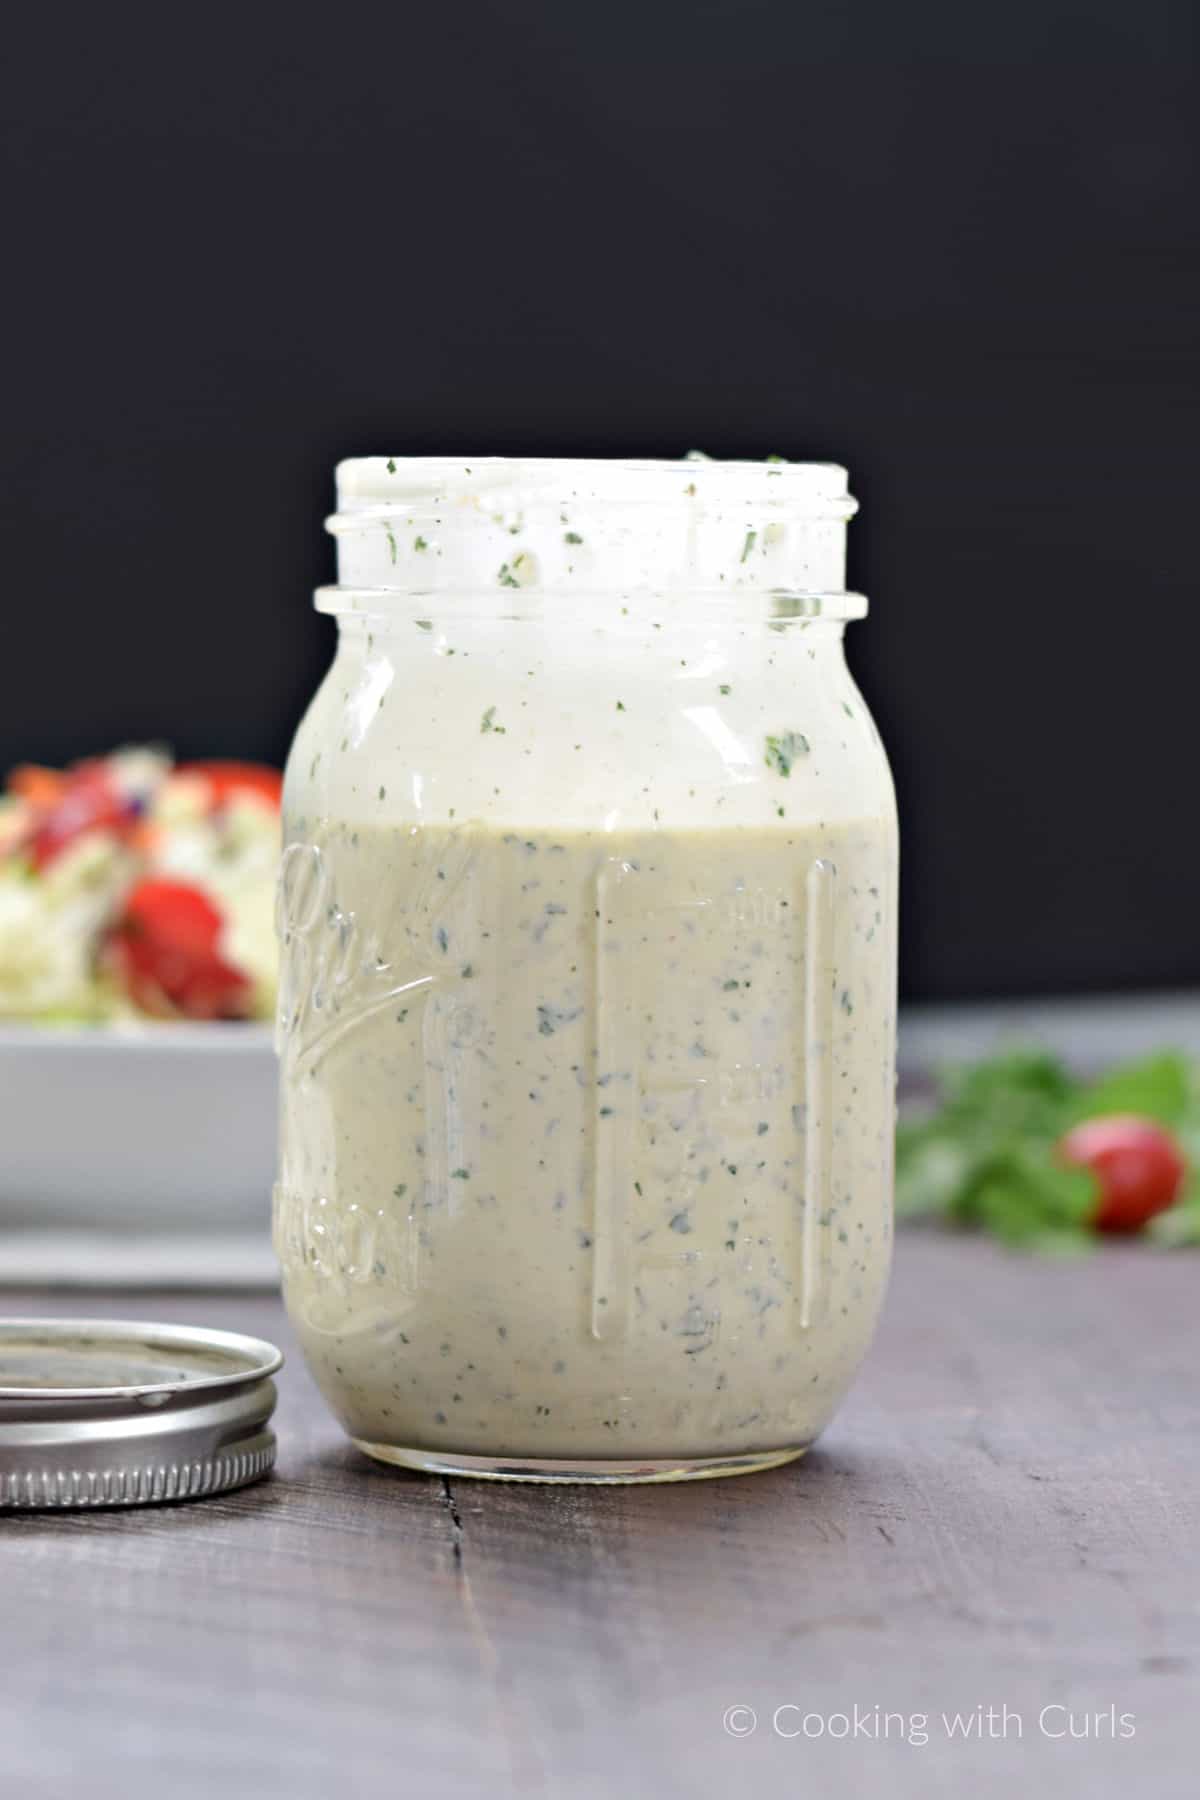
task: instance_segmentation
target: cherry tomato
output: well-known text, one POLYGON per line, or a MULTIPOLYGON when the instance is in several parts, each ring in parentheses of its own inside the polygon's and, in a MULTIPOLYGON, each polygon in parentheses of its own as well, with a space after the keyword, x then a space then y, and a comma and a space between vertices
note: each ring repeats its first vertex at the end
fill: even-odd
POLYGON ((281 802, 282 776, 278 770, 256 763, 227 760, 212 760, 184 763, 177 766, 175 774, 201 776, 210 784, 212 809, 218 810, 240 794, 252 794, 278 808, 281 802))
POLYGON ((1101 1232, 1124 1233, 1138 1231, 1150 1218, 1171 1206, 1180 1194, 1187 1167, 1172 1133, 1152 1120, 1133 1116, 1114 1115, 1085 1121, 1068 1132, 1058 1145, 1058 1154, 1066 1163, 1089 1170, 1096 1176, 1099 1192, 1092 1223, 1101 1232))
POLYGON ((139 882, 128 897, 120 919, 109 938, 109 954, 132 999, 145 1011, 161 1015, 181 1014, 192 1019, 244 1017, 252 994, 248 977, 224 960, 218 948, 222 925, 221 913, 203 890, 185 882, 150 879, 139 882))

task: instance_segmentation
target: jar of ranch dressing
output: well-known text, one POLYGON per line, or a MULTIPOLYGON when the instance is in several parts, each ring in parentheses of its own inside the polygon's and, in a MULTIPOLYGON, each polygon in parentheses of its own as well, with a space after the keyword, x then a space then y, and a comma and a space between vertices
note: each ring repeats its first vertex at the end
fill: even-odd
POLYGON ((282 1138, 274 1224, 289 1313, 316 1381, 353 1440, 373 1457, 419 1469, 536 1480, 649 1481, 752 1471, 801 1454, 844 1396, 873 1333, 889 1266, 893 1141, 897 843, 892 785, 880 739, 843 659, 843 629, 867 604, 843 587, 847 476, 832 464, 377 458, 342 463, 334 518, 339 581, 316 598, 339 622, 338 653, 298 732, 288 765, 280 890, 282 1138))

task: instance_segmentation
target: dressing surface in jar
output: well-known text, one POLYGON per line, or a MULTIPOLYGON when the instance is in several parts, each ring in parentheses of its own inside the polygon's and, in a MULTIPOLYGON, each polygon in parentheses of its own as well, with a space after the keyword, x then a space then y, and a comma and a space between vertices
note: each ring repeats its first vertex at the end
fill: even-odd
POLYGON ((834 465, 376 459, 339 467, 339 585, 317 595, 339 623, 338 653, 298 732, 288 765, 280 894, 282 1110, 275 1230, 289 1312, 315 1379, 355 1442, 377 1458, 426 1469, 534 1479, 648 1480, 753 1470, 801 1453, 845 1394, 874 1329, 889 1266, 894 1102, 896 825, 882 744, 843 660, 842 629, 866 604, 843 588, 846 474, 834 465))

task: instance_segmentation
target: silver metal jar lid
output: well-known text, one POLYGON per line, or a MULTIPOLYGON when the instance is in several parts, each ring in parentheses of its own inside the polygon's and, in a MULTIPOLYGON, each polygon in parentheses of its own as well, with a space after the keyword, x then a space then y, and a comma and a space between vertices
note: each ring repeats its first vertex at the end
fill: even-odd
POLYGON ((282 1366, 282 1353, 267 1341, 217 1330, 108 1320, 0 1319, 0 1511, 137 1505, 200 1498, 245 1485, 266 1475, 274 1464, 276 1443, 268 1424, 277 1396, 271 1376, 282 1366))

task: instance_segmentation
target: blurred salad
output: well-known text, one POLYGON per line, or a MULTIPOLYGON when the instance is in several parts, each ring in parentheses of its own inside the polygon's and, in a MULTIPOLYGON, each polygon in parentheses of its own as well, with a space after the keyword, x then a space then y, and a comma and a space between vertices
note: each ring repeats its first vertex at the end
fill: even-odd
POLYGON ((135 1019, 267 1019, 274 1011, 276 978, 273 902, 280 843, 280 774, 261 765, 223 761, 177 763, 161 748, 128 748, 60 770, 28 765, 12 772, 0 802, 0 1018, 53 1022, 135 1019))
POLYGON ((924 1116, 902 1119, 897 1135, 897 1211, 900 1218, 929 1214, 955 1224, 980 1228, 1014 1245, 1052 1252, 1081 1250, 1107 1236, 1140 1234, 1164 1245, 1200 1244, 1200 1073, 1187 1056, 1170 1051, 1118 1068, 1095 1081, 1079 1081, 1054 1057, 1033 1051, 1004 1055, 944 1073, 937 1102, 924 1116))

